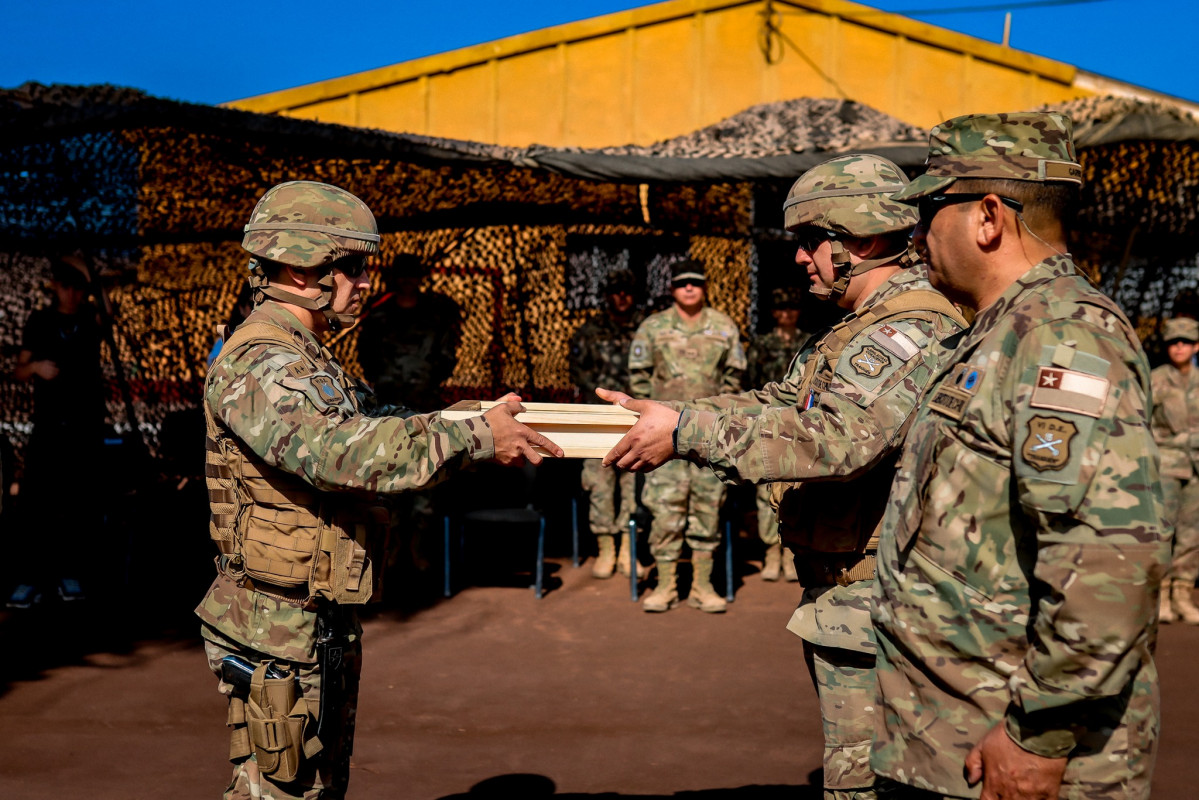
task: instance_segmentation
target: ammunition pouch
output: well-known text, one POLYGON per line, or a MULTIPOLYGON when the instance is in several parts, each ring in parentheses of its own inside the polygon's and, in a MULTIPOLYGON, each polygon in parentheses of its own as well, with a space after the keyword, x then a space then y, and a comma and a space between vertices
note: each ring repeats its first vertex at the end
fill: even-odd
POLYGON ((780 536, 784 545, 796 553, 851 553, 864 551, 875 540, 887 505, 894 469, 882 464, 850 482, 824 481, 795 484, 779 483, 771 484, 771 503, 776 504, 780 536))

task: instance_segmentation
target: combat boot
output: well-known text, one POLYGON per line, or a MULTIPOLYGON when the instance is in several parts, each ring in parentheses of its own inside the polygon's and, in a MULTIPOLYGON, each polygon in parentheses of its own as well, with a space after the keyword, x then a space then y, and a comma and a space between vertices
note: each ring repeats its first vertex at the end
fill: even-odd
MULTIPOLYGON (((621 536, 620 541, 619 553, 616 558, 617 567, 622 575, 628 577, 630 573, 632 554, 632 550, 630 542, 630 533, 626 532, 621 536)), ((644 578, 648 574, 649 568, 639 562, 636 564, 637 576, 639 580, 644 578)))
POLYGON ((797 572, 794 555, 791 550, 787 548, 783 548, 782 555, 783 571, 786 582, 798 582, 799 578, 797 572))
POLYGON ((761 574, 761 579, 765 581, 777 581, 780 579, 782 566, 781 561, 782 546, 781 541, 776 541, 775 543, 768 545, 765 554, 764 562, 761 574))
POLYGON ((712 552, 692 552, 693 577, 688 597, 688 605, 708 613, 724 613, 727 608, 727 601, 715 591, 711 583, 714 561, 712 552))
POLYGON ((1175 622, 1177 618, 1173 611, 1172 596, 1172 584, 1166 582, 1161 586, 1159 604, 1159 624, 1166 624, 1175 622))
POLYGON ((602 579, 610 578, 614 574, 616 563, 614 536, 610 534, 598 534, 596 537, 598 549, 598 553, 592 567, 591 573, 592 577, 602 579))
POLYGON ((1199 623, 1199 610, 1192 602, 1193 582, 1189 581, 1173 581, 1171 591, 1171 597, 1173 604, 1173 609, 1178 619, 1185 623, 1194 625, 1199 623))
POLYGON ((642 607, 644 612, 664 612, 674 607, 679 601, 677 590, 676 577, 677 562, 660 560, 656 562, 658 575, 656 588, 642 599, 642 607))

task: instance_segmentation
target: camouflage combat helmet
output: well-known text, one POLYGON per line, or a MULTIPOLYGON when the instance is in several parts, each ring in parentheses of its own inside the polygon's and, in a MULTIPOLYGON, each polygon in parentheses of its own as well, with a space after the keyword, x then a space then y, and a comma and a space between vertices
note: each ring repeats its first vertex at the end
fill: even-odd
POLYGON ((870 154, 851 154, 831 159, 805 172, 791 187, 783 207, 785 229, 793 231, 806 226, 821 227, 831 232, 833 262, 836 269, 836 280, 831 290, 814 288, 810 290, 821 298, 835 301, 845 294, 852 276, 898 261, 904 251, 862 261, 851 267, 848 252, 836 237, 840 235, 864 238, 908 231, 915 227, 919 217, 913 207, 892 200, 891 195, 907 186, 908 179, 901 169, 888 159, 870 154))
POLYGON ((312 310, 320 310, 334 330, 354 323, 356 317, 332 313, 333 276, 327 267, 339 259, 357 254, 368 255, 378 252, 380 239, 373 214, 358 197, 339 187, 312 181, 290 181, 273 186, 258 201, 244 230, 243 248, 252 254, 249 266, 257 303, 265 296, 312 310), (306 298, 271 285, 258 259, 266 260, 304 270, 325 270, 319 281, 322 291, 319 299, 306 298))

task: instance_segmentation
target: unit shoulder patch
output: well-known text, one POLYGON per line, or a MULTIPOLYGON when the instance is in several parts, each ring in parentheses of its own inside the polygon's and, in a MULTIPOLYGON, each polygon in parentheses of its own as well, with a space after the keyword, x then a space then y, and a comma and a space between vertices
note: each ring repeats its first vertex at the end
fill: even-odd
POLYGON ((1063 468, 1070 462, 1070 443, 1079 430, 1073 422, 1059 417, 1045 416, 1034 416, 1028 422, 1028 434, 1021 449, 1021 454, 1025 462, 1038 471, 1059 470, 1063 468))
POLYGON ((871 378, 879 376, 885 368, 891 364, 891 358, 879 348, 872 345, 865 345, 851 360, 851 365, 858 374, 871 378))
POLYGON ((330 405, 339 405, 345 400, 344 395, 329 376, 318 374, 311 377, 311 383, 317 390, 321 400, 330 405))

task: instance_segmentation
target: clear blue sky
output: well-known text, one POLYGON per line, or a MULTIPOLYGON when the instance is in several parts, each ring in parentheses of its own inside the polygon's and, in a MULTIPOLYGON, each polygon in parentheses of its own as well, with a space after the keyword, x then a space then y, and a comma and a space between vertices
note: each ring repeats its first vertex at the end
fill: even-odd
MULTIPOLYGON (((203 103, 218 103, 331 78, 565 22, 644 5, 634 0, 403 0, 336 3, 312 0, 185 3, 157 0, 0 0, 3 40, 0 50, 0 88, 11 88, 26 82, 87 84, 106 83, 137 88, 157 96, 203 103)), ((1199 102, 1199 72, 1195 68, 1195 35, 1199 28, 1199 0, 903 0, 878 0, 870 5, 995 42, 1002 40, 1005 10, 1013 12, 1011 46, 1070 63, 1087 70, 1199 102)))

